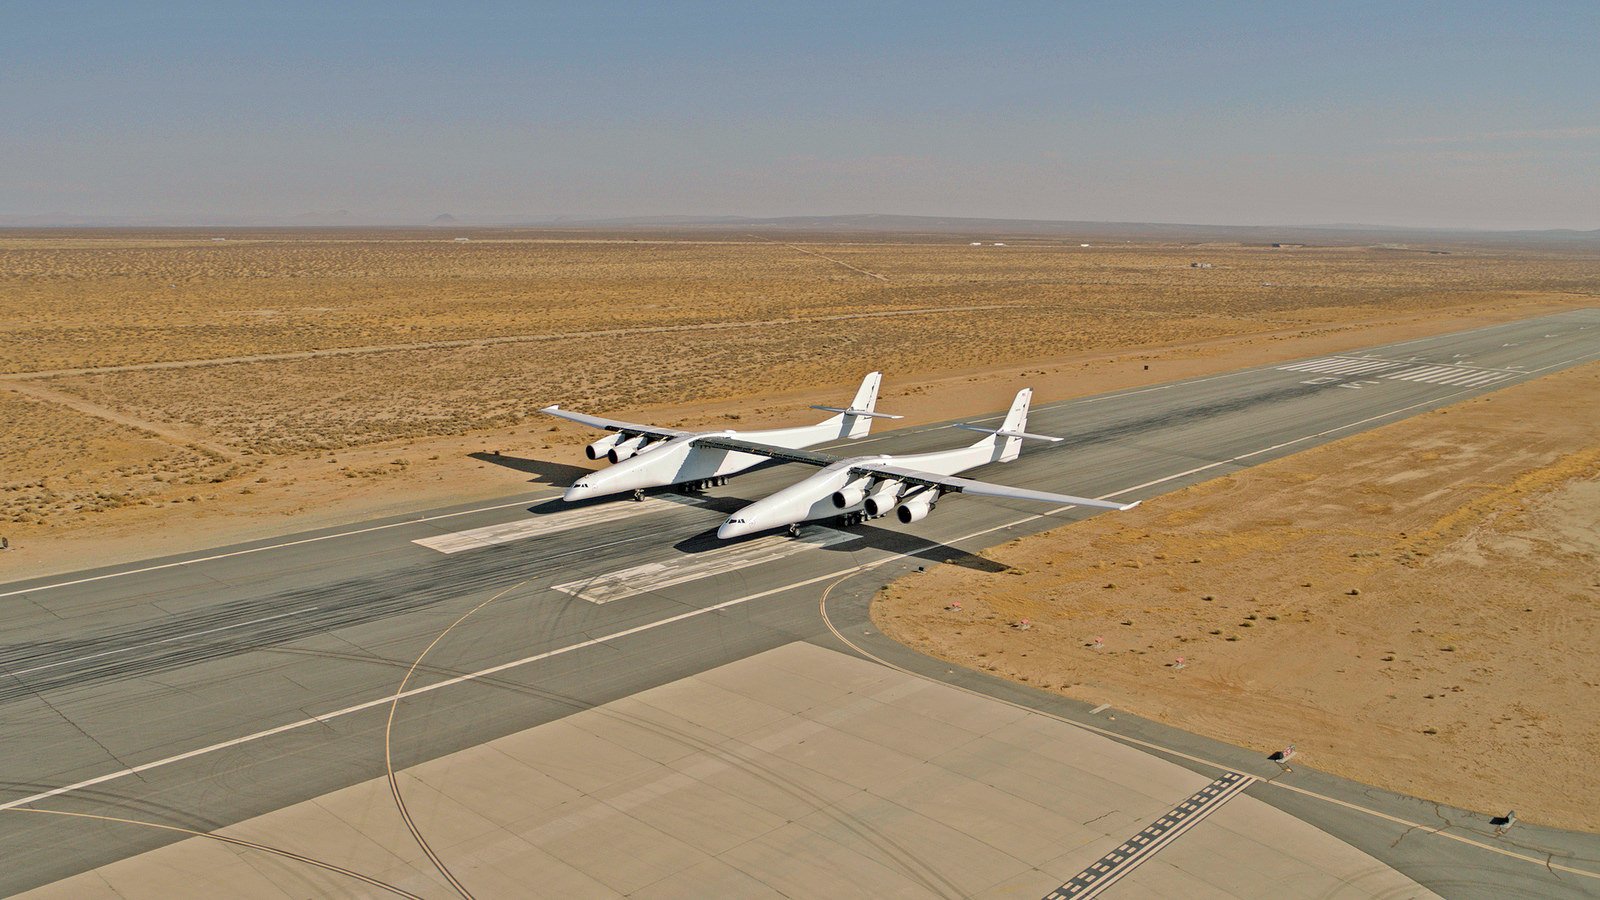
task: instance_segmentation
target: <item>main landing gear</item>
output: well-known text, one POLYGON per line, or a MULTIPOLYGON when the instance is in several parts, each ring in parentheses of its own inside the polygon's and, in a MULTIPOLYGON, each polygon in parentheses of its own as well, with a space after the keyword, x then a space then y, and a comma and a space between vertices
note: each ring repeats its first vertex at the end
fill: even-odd
POLYGON ((727 476, 721 476, 703 480, 684 482, 677 485, 677 489, 680 493, 688 495, 703 492, 713 487, 727 485, 727 476))

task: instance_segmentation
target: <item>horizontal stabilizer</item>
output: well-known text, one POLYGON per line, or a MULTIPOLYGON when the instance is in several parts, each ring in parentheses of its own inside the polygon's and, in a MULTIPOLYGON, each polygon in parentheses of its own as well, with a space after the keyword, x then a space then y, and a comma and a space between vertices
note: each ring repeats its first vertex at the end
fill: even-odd
POLYGON ((1054 442, 1062 442, 1063 438, 1018 431, 991 429, 963 423, 957 423, 951 427, 1011 438, 1021 438, 1054 442))
POLYGON ((855 416, 873 418, 899 419, 904 416, 888 414, 853 408, 840 408, 813 404, 810 408, 822 411, 855 416))

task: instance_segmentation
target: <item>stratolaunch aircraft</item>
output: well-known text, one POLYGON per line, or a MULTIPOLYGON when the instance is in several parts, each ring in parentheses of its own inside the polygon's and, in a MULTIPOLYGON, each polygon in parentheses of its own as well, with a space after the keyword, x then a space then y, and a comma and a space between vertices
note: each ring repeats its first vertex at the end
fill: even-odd
POLYGON ((717 531, 719 538, 732 538, 784 526, 794 533, 802 521, 841 516, 849 523, 883 515, 897 506, 897 519, 907 525, 928 516, 942 494, 955 492, 1056 504, 1127 510, 1139 504, 1126 504, 1016 488, 956 477, 952 474, 992 462, 1007 462, 1017 458, 1023 439, 1058 441, 1062 439, 1032 434, 1025 431, 1032 390, 1020 390, 999 430, 962 424, 955 427, 988 433, 988 437, 964 448, 895 457, 871 456, 840 458, 806 451, 765 448, 726 438, 712 438, 713 445, 793 462, 800 462, 823 467, 821 472, 734 512, 717 531))
POLYGON ((801 448, 841 438, 857 439, 867 435, 873 418, 901 418, 874 411, 882 378, 879 371, 866 375, 849 407, 812 406, 835 415, 812 426, 744 432, 690 432, 612 420, 563 410, 556 404, 539 411, 613 433, 590 444, 585 451, 591 461, 606 457, 613 465, 579 479, 563 494, 566 502, 631 491, 640 500, 646 488, 678 484, 702 486, 722 483, 727 477, 766 461, 771 452, 754 455, 739 450, 746 444, 768 451, 801 448), (740 447, 711 443, 712 439, 736 440, 740 447))

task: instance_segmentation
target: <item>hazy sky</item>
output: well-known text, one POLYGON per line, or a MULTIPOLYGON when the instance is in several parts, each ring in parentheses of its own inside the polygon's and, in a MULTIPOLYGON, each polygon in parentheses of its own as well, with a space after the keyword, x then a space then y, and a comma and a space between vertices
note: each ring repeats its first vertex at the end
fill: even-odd
POLYGON ((1284 224, 1355 223, 1503 228, 1600 227, 1600 3, 1072 3, 600 3, 29 3, 0 0, 0 215, 160 216, 175 221, 222 217, 281 217, 347 208, 358 220, 423 222, 440 212, 477 216, 890 213, 1133 221, 1284 224))

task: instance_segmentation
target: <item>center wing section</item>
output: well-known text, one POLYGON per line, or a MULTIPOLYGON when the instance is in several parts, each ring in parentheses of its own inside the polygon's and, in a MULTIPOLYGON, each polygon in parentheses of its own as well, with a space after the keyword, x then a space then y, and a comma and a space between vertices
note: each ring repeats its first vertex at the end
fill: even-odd
POLYGON ((573 412, 561 409, 557 404, 538 410, 542 413, 576 422, 590 427, 632 435, 641 435, 657 439, 668 439, 688 435, 692 432, 626 422, 573 412))
POLYGON ((975 480, 926 472, 873 462, 864 462, 852 467, 852 471, 866 475, 887 476, 909 484, 935 489, 947 493, 959 492, 977 495, 1057 504, 1121 510, 1125 511, 1136 507, 1140 502, 1122 503, 1011 487, 975 480))
POLYGON ((837 457, 805 450, 778 447, 720 435, 709 435, 696 438, 693 443, 697 446, 731 451, 765 457, 786 462, 796 462, 821 467, 825 467, 839 461, 837 457))

